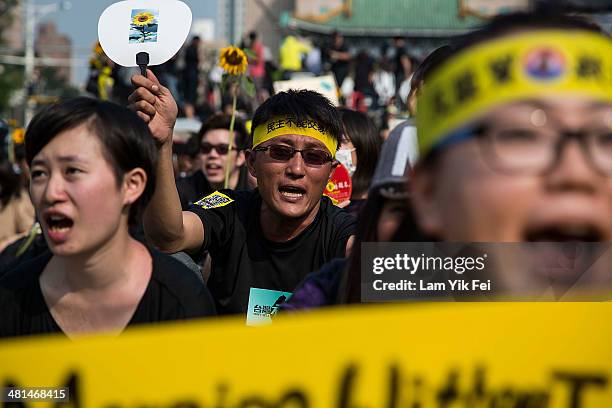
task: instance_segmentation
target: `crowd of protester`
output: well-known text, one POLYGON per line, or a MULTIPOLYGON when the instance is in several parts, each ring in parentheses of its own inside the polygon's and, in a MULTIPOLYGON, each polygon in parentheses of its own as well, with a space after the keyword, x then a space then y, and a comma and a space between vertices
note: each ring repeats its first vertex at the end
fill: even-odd
MULTIPOLYGON (((236 120, 227 109, 227 88, 216 101, 211 71, 206 84, 201 84, 199 38, 190 41, 180 69, 176 60, 152 69, 144 76, 114 67, 97 48, 90 90, 97 98, 78 98, 58 103, 39 112, 27 128, 25 140, 14 138, 0 168, 1 251, 0 262, 0 337, 56 332, 72 337, 83 333, 105 331, 120 333, 129 325, 230 314, 245 314, 255 288, 293 294, 279 312, 361 301, 361 242, 445 241, 476 242, 577 241, 612 242, 612 84, 604 74, 612 68, 612 39, 596 25, 582 17, 537 13, 502 15, 478 30, 430 53, 420 64, 411 57, 402 38, 393 39, 392 56, 375 62, 364 51, 352 56, 343 36, 335 32, 330 45, 320 48, 289 35, 282 44, 279 70, 272 75, 264 47, 252 32, 243 44, 252 53, 250 71, 257 91, 253 99, 242 98, 236 120), (307 69, 316 76, 330 69, 341 89, 352 80, 352 93, 337 107, 316 91, 301 90, 273 93, 271 77, 288 79, 307 69), (333 172, 341 164, 353 178, 351 199, 337 204, 323 194, 333 172), (370 108, 396 105, 409 111, 412 116, 383 137, 384 124, 371 117, 370 108), (177 117, 198 117, 204 121, 199 131, 177 144, 177 117), (568 52, 561 65, 549 49, 556 47, 568 52), (519 58, 525 43, 530 58, 519 58), (597 51, 591 56, 580 53, 588 48, 597 51), (557 87, 559 77, 568 82, 557 87)), ((519 276, 507 281, 508 287, 545 286, 544 277, 519 276)), ((610 279, 608 269, 581 284, 595 286, 610 279)), ((576 276, 564 276, 559 285, 573 285, 576 276)))
MULTIPOLYGON (((381 45, 380 49, 368 50, 359 48, 337 32, 325 37, 315 37, 288 35, 284 37, 278 50, 278 61, 273 60, 271 51, 260 39, 256 31, 247 34, 240 45, 242 49, 247 50, 249 59, 249 75, 255 85, 256 93, 254 97, 239 94, 239 110, 244 118, 251 117, 256 107, 274 93, 273 81, 284 80, 329 74, 333 76, 338 88, 340 101, 347 107, 368 114, 379 127, 388 127, 389 118, 399 114, 409 115, 408 100, 413 72, 420 60, 403 37, 396 37, 381 45)), ((231 105, 228 89, 224 89, 221 69, 210 62, 215 52, 196 35, 185 46, 178 54, 169 61, 152 69, 162 84, 170 90, 179 107, 179 117, 195 118, 204 121, 210 116, 220 111, 227 112, 231 105)), ((96 43, 90 63, 89 77, 86 88, 90 95, 103 99, 125 104, 131 88, 129 79, 135 71, 114 64, 104 53, 100 45, 96 43)))

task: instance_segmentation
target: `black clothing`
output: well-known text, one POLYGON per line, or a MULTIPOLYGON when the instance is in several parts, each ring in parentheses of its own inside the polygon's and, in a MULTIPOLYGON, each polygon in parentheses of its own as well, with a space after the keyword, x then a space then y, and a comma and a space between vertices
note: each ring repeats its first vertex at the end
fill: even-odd
MULTIPOLYGON (((177 178, 176 183, 182 209, 186 210, 195 202, 201 198, 215 192, 204 174, 201 170, 198 170, 189 176, 177 178)), ((235 190, 248 190, 248 170, 246 165, 241 167, 237 184, 235 190)))
POLYGON ((368 95, 373 94, 374 90, 373 85, 371 81, 371 75, 374 68, 372 59, 364 52, 358 55, 356 59, 355 70, 354 91, 363 93, 368 95))
MULTIPOLYGON (((147 323, 204 317, 215 314, 214 303, 206 287, 180 262, 158 251, 150 250, 153 261, 153 270, 148 286, 127 326, 147 323)), ((0 338, 6 337, 63 332, 52 316, 43 296, 39 281, 40 275, 53 255, 48 252, 36 258, 20 265, 3 276, 0 280, 0 338)))
POLYGON ((365 199, 351 199, 349 204, 345 209, 349 214, 356 218, 358 217, 367 200, 365 199))
POLYGON ((198 170, 191 175, 184 177, 180 177, 176 179, 176 184, 181 204, 182 210, 187 210, 191 204, 192 204, 200 198, 213 192, 213 190, 205 175, 201 170, 198 170))
POLYGON ((37 257, 48 250, 48 246, 44 238, 43 233, 36 235, 32 242, 23 252, 19 257, 16 255, 29 238, 28 236, 22 238, 6 247, 0 254, 0 280, 3 275, 22 263, 37 257))
MULTIPOLYGON (((344 80, 349 74, 350 61, 340 60, 335 59, 331 64, 331 70, 335 77, 338 87, 341 87, 344 80)), ((344 42, 339 46, 331 45, 333 46, 329 48, 333 51, 344 53, 349 52, 348 46, 344 42)))
MULTIPOLYGON (((175 76, 178 74, 177 67, 177 54, 165 63, 156 66, 150 67, 150 68, 158 78, 163 77, 167 75, 171 75, 175 76)), ((167 83, 165 83, 160 80, 160 83, 165 86, 167 86, 167 83)), ((200 62, 196 60, 196 63, 200 62)), ((196 57, 197 59, 197 54, 196 57)))
POLYGON ((200 217, 204 226, 204 242, 201 250, 208 250, 212 258, 212 269, 208 284, 220 314, 244 313, 247 309, 251 287, 286 292, 291 292, 307 274, 318 269, 324 264, 334 258, 344 256, 346 245, 350 236, 354 234, 355 219, 342 210, 334 206, 328 197, 322 197, 319 211, 314 221, 298 236, 287 242, 272 242, 266 239, 261 228, 260 215, 262 199, 257 189, 250 191, 239 191, 225 190, 212 194, 193 205, 190 210, 200 217))
POLYGON ((187 48, 185 52, 185 56, 184 60, 185 64, 183 74, 184 98, 185 102, 195 106, 197 99, 197 91, 199 83, 198 73, 199 67, 199 49, 198 43, 192 42, 187 48))
MULTIPOLYGON (((0 279, 6 273, 24 263, 40 256, 44 253, 50 253, 47 243, 41 230, 26 249, 25 247, 22 254, 18 257, 17 253, 30 237, 27 236, 22 238, 5 248, 0 254, 0 279)), ((146 245, 146 240, 142 223, 129 226, 129 233, 133 238, 146 245)))
POLYGON ((404 78, 405 76, 404 69, 402 64, 402 60, 405 57, 411 58, 404 47, 395 47, 393 59, 394 70, 396 78, 404 78))

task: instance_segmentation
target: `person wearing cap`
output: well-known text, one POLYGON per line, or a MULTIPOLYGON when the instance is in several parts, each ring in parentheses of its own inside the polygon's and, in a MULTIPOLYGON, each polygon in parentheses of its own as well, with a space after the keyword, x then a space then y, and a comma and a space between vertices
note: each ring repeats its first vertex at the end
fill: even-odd
POLYGON ((319 271, 309 274, 296 289, 293 296, 280 309, 286 311, 360 302, 361 272, 361 242, 385 242, 406 240, 398 230, 404 219, 407 210, 408 188, 408 175, 411 168, 410 151, 413 140, 411 132, 407 131, 407 122, 395 127, 383 145, 380 156, 365 203, 358 219, 358 225, 352 252, 348 258, 338 258, 323 266, 319 271))
POLYGON ((159 176, 154 197, 145 214, 145 230, 149 239, 165 252, 187 251, 193 253, 208 250, 212 259, 212 271, 207 283, 221 314, 244 313, 250 304, 260 306, 258 295, 263 288, 270 297, 277 299, 292 291, 307 273, 318 269, 333 258, 344 256, 351 245, 354 226, 352 217, 332 204, 331 200, 322 194, 335 164, 334 158, 340 138, 340 122, 337 111, 325 97, 313 91, 294 91, 282 92, 270 98, 257 109, 253 118, 251 148, 245 152, 249 172, 258 180, 258 188, 252 191, 221 190, 199 200, 187 211, 182 212, 171 172, 170 138, 176 114, 176 106, 169 92, 159 84, 153 75, 133 77, 133 83, 138 87, 131 97, 132 107, 149 125, 160 149, 159 176))

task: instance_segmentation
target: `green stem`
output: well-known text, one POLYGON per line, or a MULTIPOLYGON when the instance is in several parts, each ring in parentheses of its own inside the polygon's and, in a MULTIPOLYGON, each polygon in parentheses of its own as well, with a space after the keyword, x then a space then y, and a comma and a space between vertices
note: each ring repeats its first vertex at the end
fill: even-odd
POLYGON ((226 162, 224 188, 227 189, 229 188, 230 169, 234 167, 231 158, 231 153, 233 149, 234 143, 234 128, 236 111, 237 99, 236 90, 234 87, 233 92, 232 112, 229 130, 230 133, 229 138, 229 143, 228 156, 226 162))

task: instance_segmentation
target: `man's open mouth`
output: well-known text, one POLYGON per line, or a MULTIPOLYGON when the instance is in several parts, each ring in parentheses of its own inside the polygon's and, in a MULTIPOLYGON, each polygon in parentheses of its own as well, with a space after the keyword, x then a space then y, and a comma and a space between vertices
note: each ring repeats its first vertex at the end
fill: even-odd
POLYGON ((282 196, 291 200, 295 200, 300 199, 306 195, 306 190, 302 188, 295 186, 280 186, 279 191, 282 196))
POLYGON ((211 163, 209 164, 208 164, 204 167, 208 170, 212 170, 214 171, 222 169, 222 166, 219 164, 211 163))

